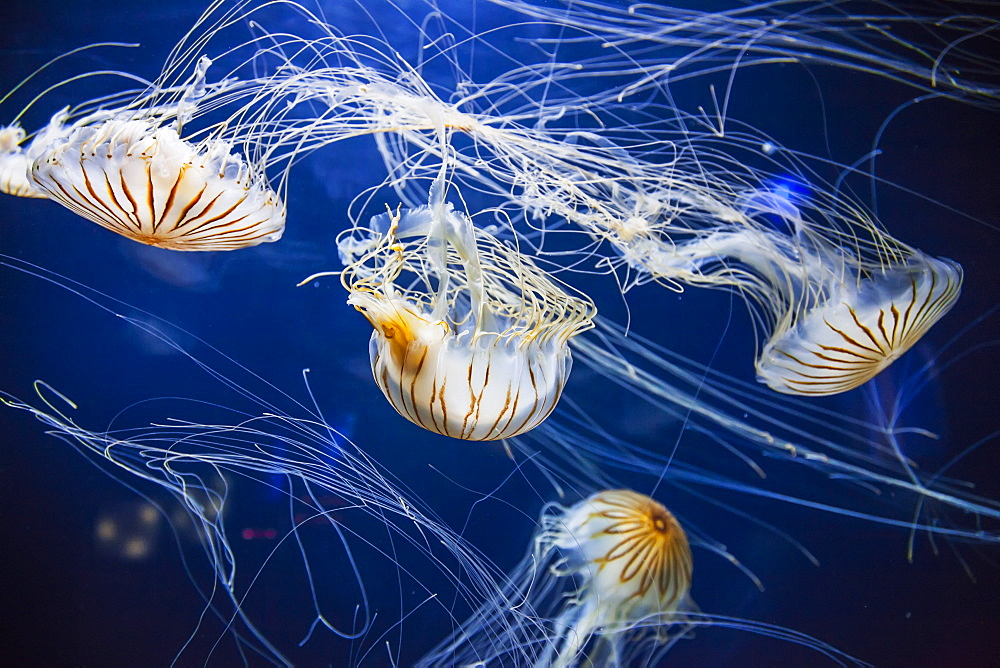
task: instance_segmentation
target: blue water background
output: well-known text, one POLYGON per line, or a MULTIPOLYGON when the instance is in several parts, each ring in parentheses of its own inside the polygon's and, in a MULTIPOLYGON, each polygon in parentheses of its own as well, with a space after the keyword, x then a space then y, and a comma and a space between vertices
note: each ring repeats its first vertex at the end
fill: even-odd
MULTIPOLYGON (((298 289, 295 283, 314 271, 340 268, 333 242, 350 198, 382 177, 381 161, 366 141, 351 141, 316 156, 294 173, 289 192, 289 227, 282 242, 232 254, 176 254, 138 246, 76 217, 54 203, 5 197, 0 204, 0 251, 45 267, 185 328, 193 337, 176 336, 197 355, 208 355, 199 338, 302 401, 308 401, 300 371, 311 368, 311 383, 326 418, 412 486, 426 503, 458 526, 470 519, 469 538, 501 565, 512 566, 523 553, 546 490, 537 480, 513 479, 503 493, 524 501, 518 514, 490 502, 469 514, 476 496, 449 480, 483 491, 492 489, 510 474, 510 462, 497 445, 456 443, 421 431, 397 417, 370 380, 367 358, 368 323, 350 307, 336 280, 298 289)), ((778 503, 721 494, 718 498, 789 532, 818 556, 816 568, 789 546, 734 516, 680 498, 678 511, 720 540, 763 579, 763 594, 731 567, 703 551, 697 553, 693 596, 703 610, 774 623, 809 633, 855 656, 882 665, 997 665, 1000 661, 1000 576, 995 552, 958 544, 977 581, 968 578, 948 541, 938 541, 939 557, 921 537, 914 564, 906 561, 907 532, 778 503)), ((164 524, 150 558, 129 562, 97 550, 94 532, 98 518, 127 509, 139 498, 21 413, 0 412, 0 585, 4 594, 0 644, 7 665, 163 665, 171 660, 191 632, 202 609, 164 524)), ((937 100, 907 110, 887 130, 877 173, 917 194, 879 187, 878 212, 893 234, 930 253, 953 258, 965 267, 967 289, 955 311, 881 382, 887 392, 907 381, 907 369, 936 355, 937 347, 1000 300, 997 232, 989 227, 1000 220, 997 115, 937 100), (940 201, 966 214, 962 215, 927 201, 940 201)), ((150 397, 191 397, 233 407, 240 402, 181 356, 67 291, 6 270, 0 285, 0 389, 30 397, 32 379, 43 378, 79 403, 78 422, 97 428, 110 425, 120 409, 150 397)), ((116 0, 72 4, 50 0, 7 0, 0 9, 0 89, 7 89, 46 60, 83 43, 117 40, 142 43, 142 49, 95 51, 73 62, 75 69, 117 68, 153 77, 168 48, 201 12, 200 3, 135 4, 116 0)), ((799 150, 849 163, 865 154, 885 115, 913 93, 877 80, 838 73, 787 65, 740 73, 728 112, 799 150)), ((747 311, 727 295, 695 289, 677 295, 654 285, 636 289, 627 296, 635 332, 742 378, 752 378, 752 342, 747 311)), ((921 442, 919 456, 938 463, 997 428, 997 355, 985 350, 950 368, 909 410, 913 421, 942 435, 937 444, 921 442)), ((724 629, 707 629, 677 646, 667 659, 677 665, 818 665, 819 658, 792 645, 724 629)), ((308 627, 301 591, 285 591, 274 576, 250 605, 301 665, 345 665, 348 645, 323 638, 295 650, 308 627)), ((601 386, 603 418, 647 444, 676 442, 678 426, 601 386)), ((410 663, 451 629, 443 616, 421 613, 386 638, 410 663)), ((286 510, 280 501, 250 490, 227 520, 234 533, 279 524, 286 510)), ((400 595, 396 572, 360 549, 375 609, 394 615, 400 595)), ((993 451, 954 473, 990 484, 993 499, 1000 490, 1000 457, 993 451)), ((612 285, 578 279, 577 286, 593 293, 603 311, 620 320, 625 311, 612 285)), ((199 662, 223 631, 209 622, 183 662, 199 662)), ((998 339, 997 320, 982 321, 960 348, 998 339)), ((863 416, 869 408, 859 393, 827 403, 863 416)), ((584 401, 593 377, 578 369, 568 392, 584 401)), ((404 25, 387 28, 404 55, 416 48, 404 25)), ((683 87, 690 108, 709 103, 705 84, 683 87)), ((228 666, 240 659, 224 640, 210 662, 228 666)), ((168 417, 142 408, 130 414, 129 425, 168 417)), ((265 539, 236 546, 259 557, 272 548, 265 539)), ((346 569, 341 547, 331 542, 329 569, 346 569)), ((448 591, 426 564, 414 563, 417 575, 448 591)), ((29 127, 56 110, 50 103, 30 116, 29 127)), ((378 536, 374 523, 359 517, 357 531, 378 536)), ((372 652, 369 664, 389 665, 384 653, 372 652)), ((797 475, 797 468, 777 466, 776 475, 797 475)), ((301 589, 304 583, 290 575, 287 589, 301 589)), ((345 602, 358 592, 345 583, 345 602)), ((852 182, 867 197, 866 180, 852 182)), ((456 1, 448 11, 468 11, 456 1)), ((4 122, 17 107, 3 108, 4 122)))

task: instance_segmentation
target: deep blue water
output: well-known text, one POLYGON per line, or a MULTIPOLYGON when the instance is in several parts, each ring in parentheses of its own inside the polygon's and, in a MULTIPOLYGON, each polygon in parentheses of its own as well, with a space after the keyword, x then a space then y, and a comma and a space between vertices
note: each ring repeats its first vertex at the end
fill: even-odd
MULTIPOLYGON (((310 386, 327 421, 396 474, 428 505, 505 568, 513 566, 527 547, 533 518, 553 494, 540 473, 515 471, 500 446, 454 442, 422 431, 397 417, 369 378, 367 322, 348 305, 336 279, 297 289, 296 282, 316 271, 339 268, 334 240, 351 197, 383 176, 375 148, 357 139, 312 157, 293 172, 288 200, 290 225, 280 243, 228 254, 179 254, 138 246, 47 202, 4 197, 0 204, 0 252, 33 263, 122 301, 113 310, 150 323, 154 315, 186 331, 170 333, 181 346, 258 391, 278 395, 236 364, 309 405, 301 369, 310 368, 310 386), (499 486, 497 497, 471 505, 499 486)), ((995 665, 1000 663, 1000 571, 995 548, 918 536, 913 563, 907 563, 907 531, 776 502, 719 492, 716 498, 789 533, 819 558, 819 567, 767 531, 735 515, 664 489, 657 498, 727 545, 765 583, 764 593, 723 560, 696 549, 693 596, 703 611, 774 623, 812 635, 854 656, 879 665, 995 665)), ((204 607, 178 556, 188 555, 194 579, 204 588, 213 584, 192 533, 163 519, 144 530, 150 553, 139 560, 125 558, 96 538, 102 520, 134 516, 142 497, 124 486, 138 481, 97 467, 22 412, 0 411, 0 581, 3 592, 2 654, 9 665, 161 665, 173 659, 195 628, 204 607)), ((951 474, 977 482, 977 492, 995 500, 1000 494, 1000 454, 990 436, 997 428, 998 320, 982 315, 1000 301, 997 224, 1000 220, 1000 137, 997 113, 933 99, 906 110, 891 124, 882 141, 877 174, 903 189, 878 186, 878 214, 892 233, 928 253, 957 259, 966 270, 966 292, 953 312, 878 383, 885 396, 906 383, 917 363, 940 358, 942 374, 909 406, 905 421, 940 434, 938 441, 913 440, 913 456, 933 469, 972 443, 988 440, 951 474), (942 345, 969 324, 972 330, 942 354, 942 345)), ((80 404, 74 419, 92 429, 163 422, 185 406, 169 400, 117 413, 141 400, 178 396, 215 404, 195 410, 205 422, 232 420, 221 407, 259 411, 174 350, 62 287, 4 268, 0 282, 0 390, 30 399, 33 379, 43 379, 80 404)), ((199 1, 143 6, 112 0, 71 7, 55 0, 15 0, 0 8, 0 89, 6 90, 47 60, 80 44, 103 41, 138 42, 141 49, 99 49, 57 66, 69 73, 112 67, 154 77, 166 52, 202 11, 199 1)), ((798 150, 849 164, 866 153, 883 119, 914 92, 872 78, 789 65, 751 70, 738 77, 728 112, 798 150)), ((360 537, 351 541, 384 638, 366 638, 366 664, 387 665, 386 642, 407 666, 451 630, 450 623, 414 582, 447 598, 450 586, 427 562, 388 541, 378 523, 358 512, 342 519, 360 537), (362 541, 397 554, 406 574, 362 541), (417 611, 398 628, 399 609, 417 611)), ((746 379, 752 378, 750 316, 726 295, 691 288, 681 296, 650 284, 627 295, 634 330, 685 355, 746 379)), ((246 607, 270 640, 300 665, 346 665, 352 644, 321 633, 299 649, 309 627, 308 586, 292 556, 281 552, 268 566, 246 607)), ((703 629, 667 655, 677 665, 822 665, 821 657, 790 644, 726 629, 703 629)), ((269 531, 287 525, 287 506, 263 486, 238 480, 227 524, 248 576, 275 545, 269 531)), ((598 391, 603 421, 650 444, 675 443, 679 426, 638 407, 578 368, 566 395, 585 403, 598 391)), ((343 547, 328 535, 316 538, 311 566, 325 572, 327 608, 337 623, 347 624, 360 593, 349 577, 343 547)), ((179 662, 230 665, 242 661, 221 622, 208 618, 179 662)), ((610 279, 573 279, 614 319, 625 312, 610 279)), ((870 395, 856 391, 827 405, 860 418, 873 415, 870 395)), ((349 32, 371 25, 358 11, 331 8, 326 17, 349 32)), ((417 48, 407 26, 391 21, 386 36, 404 55, 417 48)), ((33 128, 57 109, 57 94, 24 119, 33 128)), ((694 83, 680 105, 706 104, 704 85, 694 83)), ((1 108, 5 123, 29 97, 22 95, 1 108)), ((482 7, 475 20, 488 25, 505 17, 482 7)), ((772 476, 797 476, 799 469, 776 461, 772 476)), ((620 480, 643 491, 652 481, 620 474, 620 480)), ((456 21, 467 3, 441 1, 456 21)), ((867 492, 835 487, 848 504, 867 492)), ((871 205, 867 179, 854 183, 861 198, 871 205)), ((681 437, 679 453, 705 445, 681 437)))

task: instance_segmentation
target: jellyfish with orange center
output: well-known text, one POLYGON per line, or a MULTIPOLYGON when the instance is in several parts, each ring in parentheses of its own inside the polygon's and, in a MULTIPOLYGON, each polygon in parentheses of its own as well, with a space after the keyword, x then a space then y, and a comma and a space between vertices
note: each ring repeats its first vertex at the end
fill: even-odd
POLYGON ((576 574, 584 583, 578 592, 579 605, 568 609, 557 619, 554 628, 558 640, 551 649, 559 651, 551 660, 552 665, 570 665, 577 662, 591 637, 600 634, 602 656, 587 655, 587 660, 600 664, 625 655, 628 649, 617 646, 615 635, 640 621, 652 619, 667 626, 683 621, 683 609, 691 605, 689 599, 693 568, 692 557, 686 534, 676 519, 663 505, 644 495, 628 490, 609 490, 594 495, 570 508, 554 522, 540 540, 548 541, 565 555, 564 565, 555 567, 554 573, 562 578, 576 574))
POLYGON ((699 614, 690 597, 693 561, 687 534, 674 515, 655 499, 625 488, 597 492, 570 507, 551 504, 543 513, 529 552, 510 577, 510 591, 504 591, 504 600, 490 601, 421 661, 422 666, 468 665, 603 666, 649 665, 688 631, 688 614, 699 614))

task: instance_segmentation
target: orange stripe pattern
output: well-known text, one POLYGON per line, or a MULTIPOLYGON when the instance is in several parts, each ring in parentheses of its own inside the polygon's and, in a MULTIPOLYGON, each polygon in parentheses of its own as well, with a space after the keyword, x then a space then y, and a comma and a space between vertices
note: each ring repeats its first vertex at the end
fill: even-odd
POLYGON ((571 362, 568 346, 559 339, 525 342, 490 334, 479 335, 474 341, 471 333, 455 334, 445 322, 429 322, 403 303, 354 297, 359 303, 367 301, 363 311, 375 328, 371 342, 371 363, 375 381, 389 402, 401 416, 428 430, 457 439, 479 441, 509 438, 527 432, 542 422, 556 406, 570 372, 571 362))
POLYGON ((919 264, 889 271, 863 281, 860 288, 849 292, 845 287, 839 296, 805 314, 794 327, 781 332, 766 345, 757 364, 758 379, 776 391, 800 395, 830 395, 856 388, 874 377, 915 344, 955 303, 960 293, 962 280, 961 266, 949 260, 918 256, 919 264))
POLYGON ((261 176, 226 144, 218 141, 197 147, 180 138, 171 127, 154 128, 144 121, 108 121, 100 125, 76 127, 67 139, 43 150, 32 166, 31 179, 50 197, 81 216, 126 237, 145 244, 173 250, 192 251, 234 250, 280 239, 284 228, 286 207, 261 176))
POLYGON ((558 543, 564 549, 576 549, 590 566, 592 576, 587 595, 599 597, 603 605, 610 607, 602 615, 602 623, 625 622, 648 615, 676 612, 687 599, 692 581, 693 561, 687 536, 677 520, 663 505, 649 497, 630 490, 601 491, 570 509, 563 521, 567 534, 558 543))

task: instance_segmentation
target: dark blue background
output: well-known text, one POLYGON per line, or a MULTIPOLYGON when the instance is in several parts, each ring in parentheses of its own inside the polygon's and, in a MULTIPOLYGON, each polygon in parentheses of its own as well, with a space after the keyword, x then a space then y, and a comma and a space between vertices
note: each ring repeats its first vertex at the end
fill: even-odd
MULTIPOLYGON (((422 499, 458 527, 478 497, 448 479, 482 492, 496 487, 510 472, 510 463, 497 445, 454 443, 422 432, 397 418, 371 381, 367 364, 368 324, 348 306, 334 278, 315 288, 294 287, 308 273, 339 267, 332 239, 345 223, 344 211, 352 195, 381 178, 379 157, 365 141, 347 142, 292 173, 287 234, 281 243, 232 254, 174 254, 138 246, 71 215, 53 203, 5 197, 0 204, 0 252, 46 267, 181 326, 302 401, 307 400, 300 369, 311 368, 313 388, 327 419, 410 484, 422 499)), ((683 515, 723 542, 764 580, 765 593, 706 551, 697 552, 693 596, 703 610, 782 625, 811 634, 857 657, 882 665, 995 665, 1000 662, 1000 577, 994 549, 937 541, 938 557, 920 536, 914 564, 906 563, 907 532, 791 506, 721 494, 719 498, 787 531, 819 557, 820 567, 739 518, 681 499, 683 515)), ((93 538, 97 518, 133 504, 138 497, 43 430, 24 413, 0 412, 0 546, 4 617, 0 640, 6 662, 19 665, 157 665, 169 662, 187 638, 202 609, 164 526, 155 552, 145 561, 125 561, 102 555, 93 538)), ((942 342, 987 311, 1000 299, 996 224, 1000 217, 998 115, 940 100, 922 103, 900 115, 883 138, 878 174, 920 195, 879 187, 878 213, 895 235, 930 253, 954 258, 966 268, 966 290, 957 308, 909 355, 918 360, 933 358, 942 342)), ((6 269, 0 279, 0 389, 28 398, 32 379, 42 378, 80 403, 80 424, 103 429, 125 407, 147 397, 190 397, 251 410, 180 356, 73 294, 6 269)), ((0 8, 3 90, 50 58, 80 44, 108 40, 140 42, 142 49, 95 51, 65 66, 67 73, 109 67, 154 76, 166 51, 198 16, 200 2, 137 5, 114 0, 83 3, 16 0, 0 8)), ((911 91, 842 72, 818 71, 822 98, 810 73, 790 64, 739 75, 729 111, 793 148, 850 163, 867 152, 880 123, 911 91)), ((634 330, 705 362, 723 342, 712 364, 749 379, 752 349, 747 311, 722 294, 691 290, 680 297, 651 285, 629 293, 634 330)), ((997 353, 987 346, 956 362, 910 409, 911 421, 942 434, 923 456, 938 463, 997 429, 997 353)), ((277 643, 302 665, 344 664, 348 645, 323 638, 296 650, 310 618, 301 607, 303 582, 275 567, 252 606, 277 643)), ((469 538, 505 568, 514 564, 528 543, 532 518, 548 497, 542 483, 529 475, 508 484, 501 495, 520 501, 521 514, 489 501, 473 512, 469 538)), ((693 665, 816 665, 819 656, 748 634, 712 629, 678 645, 668 658, 693 665)), ((387 639, 403 648, 402 663, 410 663, 450 628, 430 605, 387 639)), ((254 486, 246 486, 229 522, 232 532, 280 523, 283 507, 254 486)), ((359 549, 376 606, 391 620, 399 599, 393 565, 359 549)), ((979 493, 998 498, 997 444, 989 442, 955 474, 985 484, 979 493)), ((663 429, 672 444, 677 429, 640 412, 604 418, 640 434, 663 429)), ((984 318, 943 359, 997 340, 997 318, 984 318)), ((622 307, 611 285, 581 282, 607 314, 621 318, 622 307)), ((222 630, 209 621, 181 663, 200 663, 222 630)), ((271 547, 233 537, 238 551, 252 564, 271 547)), ((865 417, 861 394, 829 404, 865 417)), ((447 588, 419 559, 411 568, 432 587, 447 588)), ((706 103, 706 84, 687 86, 691 107, 706 103)), ((902 363, 882 380, 887 389, 907 381, 902 363)), ((402 25, 392 24, 401 53, 414 48, 402 25)), ((225 641, 213 657, 222 666, 238 659, 225 641)), ((330 571, 345 567, 339 546, 330 544, 330 571)), ((354 529, 377 540, 378 529, 362 516, 354 529)), ((219 360, 192 339, 178 338, 198 356, 219 360)), ((12 118, 27 97, 3 105, 0 120, 12 118)), ((56 106, 48 101, 26 123, 38 125, 56 106)), ((568 397, 586 395, 585 382, 575 376, 568 397)), ((384 651, 368 657, 373 665, 388 665, 384 651)), ((408 606, 423 598, 406 584, 408 606)), ((233 367, 226 367, 244 383, 258 383, 233 367)), ((774 474, 797 475, 796 467, 776 467, 774 474)), ((196 579, 211 580, 196 564, 196 579)), ((348 616, 352 604, 332 608, 348 616)), ((348 586, 343 601, 357 599, 348 586)))

